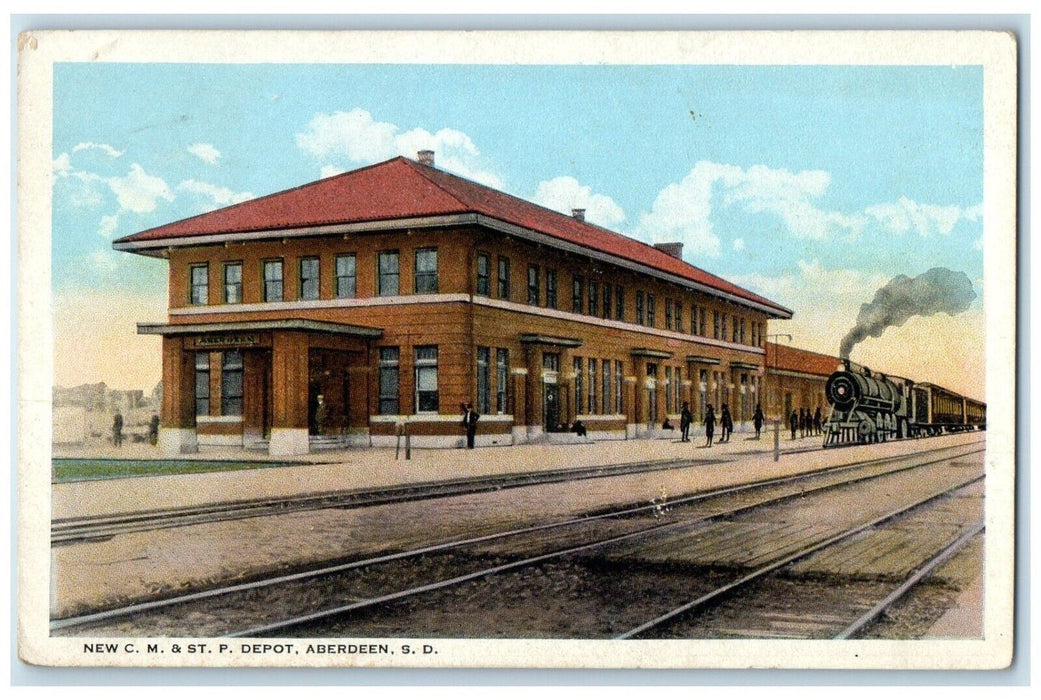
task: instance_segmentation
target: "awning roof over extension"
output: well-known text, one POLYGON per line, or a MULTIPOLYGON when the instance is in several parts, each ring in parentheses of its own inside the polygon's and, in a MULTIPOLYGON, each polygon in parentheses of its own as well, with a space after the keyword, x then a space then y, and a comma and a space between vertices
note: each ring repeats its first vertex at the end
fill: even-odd
POLYGON ((147 334, 167 336, 186 335, 209 333, 281 331, 298 331, 335 334, 363 338, 380 338, 384 334, 382 329, 345 324, 301 319, 287 319, 247 322, 227 322, 180 324, 138 322, 138 334, 147 334))

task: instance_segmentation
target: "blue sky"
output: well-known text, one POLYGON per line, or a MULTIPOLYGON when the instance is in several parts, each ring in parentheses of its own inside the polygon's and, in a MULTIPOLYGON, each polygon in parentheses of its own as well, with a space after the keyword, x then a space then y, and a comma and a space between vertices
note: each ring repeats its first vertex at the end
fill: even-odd
MULTIPOLYGON (((118 299, 118 309, 162 319, 165 301, 166 263, 111 251, 111 240, 153 226, 427 147, 436 149, 438 166, 562 211, 585 206, 592 221, 649 242, 683 240, 686 260, 792 307, 797 317, 770 330, 791 333, 799 346, 833 354, 861 304, 895 274, 914 276, 938 265, 967 273, 979 298, 959 319, 917 319, 857 348, 852 359, 982 395, 982 369, 958 364, 937 375, 907 348, 908 340, 931 334, 932 352, 982 352, 982 69, 974 66, 915 67, 238 65, 80 63, 55 66, 53 256, 56 322, 86 333, 73 300, 84 295, 118 299)), ((159 378, 158 356, 128 374, 101 363, 58 371, 58 384, 92 380, 137 386, 159 378)), ((128 322, 109 332, 147 359, 153 353, 128 322)))

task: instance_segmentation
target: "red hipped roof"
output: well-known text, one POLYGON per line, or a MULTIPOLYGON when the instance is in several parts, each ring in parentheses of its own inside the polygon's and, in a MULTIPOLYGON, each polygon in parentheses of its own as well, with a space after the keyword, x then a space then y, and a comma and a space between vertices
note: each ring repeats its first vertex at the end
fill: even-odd
POLYGON ((644 243, 409 159, 398 157, 387 161, 144 231, 115 241, 114 246, 128 251, 139 247, 120 244, 144 244, 161 241, 168 246, 171 239, 191 239, 222 234, 264 231, 458 214, 475 213, 496 219, 590 249, 629 260, 774 309, 783 317, 790 317, 790 310, 644 243))

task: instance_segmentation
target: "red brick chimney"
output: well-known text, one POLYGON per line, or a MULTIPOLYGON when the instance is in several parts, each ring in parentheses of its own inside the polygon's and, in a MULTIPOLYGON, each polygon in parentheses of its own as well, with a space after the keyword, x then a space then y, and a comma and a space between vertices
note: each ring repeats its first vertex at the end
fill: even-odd
POLYGON ((431 150, 420 150, 417 154, 417 161, 421 164, 433 167, 435 166, 435 151, 431 150))
POLYGON ((655 243, 654 247, 677 259, 682 259, 683 242, 670 242, 668 243, 655 243))
POLYGON ((571 211, 573 218, 580 221, 585 221, 585 215, 586 209, 582 208, 573 208, 571 211))

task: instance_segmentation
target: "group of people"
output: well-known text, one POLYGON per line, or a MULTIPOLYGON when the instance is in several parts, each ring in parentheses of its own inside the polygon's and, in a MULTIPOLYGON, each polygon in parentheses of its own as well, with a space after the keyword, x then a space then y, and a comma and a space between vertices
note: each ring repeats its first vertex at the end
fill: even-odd
MULTIPOLYGON (((718 420, 720 428, 719 444, 729 442, 733 429, 733 422, 728 404, 722 403, 718 420)), ((703 423, 705 430, 706 440, 705 447, 712 447, 717 421, 715 410, 713 404, 707 404, 703 423)), ((681 411, 681 442, 690 442, 690 428, 693 423, 693 415, 690 410, 688 402, 684 402, 681 411)), ((753 424, 755 431, 755 439, 760 439, 762 428, 764 424, 764 416, 761 406, 757 404, 753 416, 753 424)))
POLYGON ((808 408, 800 408, 797 412, 794 408, 789 418, 789 426, 791 434, 791 439, 796 439, 798 434, 799 438, 823 434, 822 414, 819 405, 812 415, 808 408))
MULTIPOLYGON (((121 447, 125 439, 123 434, 124 422, 124 418, 121 412, 117 411, 114 416, 112 428, 112 439, 114 447, 121 447)), ((158 441, 158 437, 160 421, 158 414, 153 413, 149 423, 148 441, 152 445, 156 445, 158 441)))

